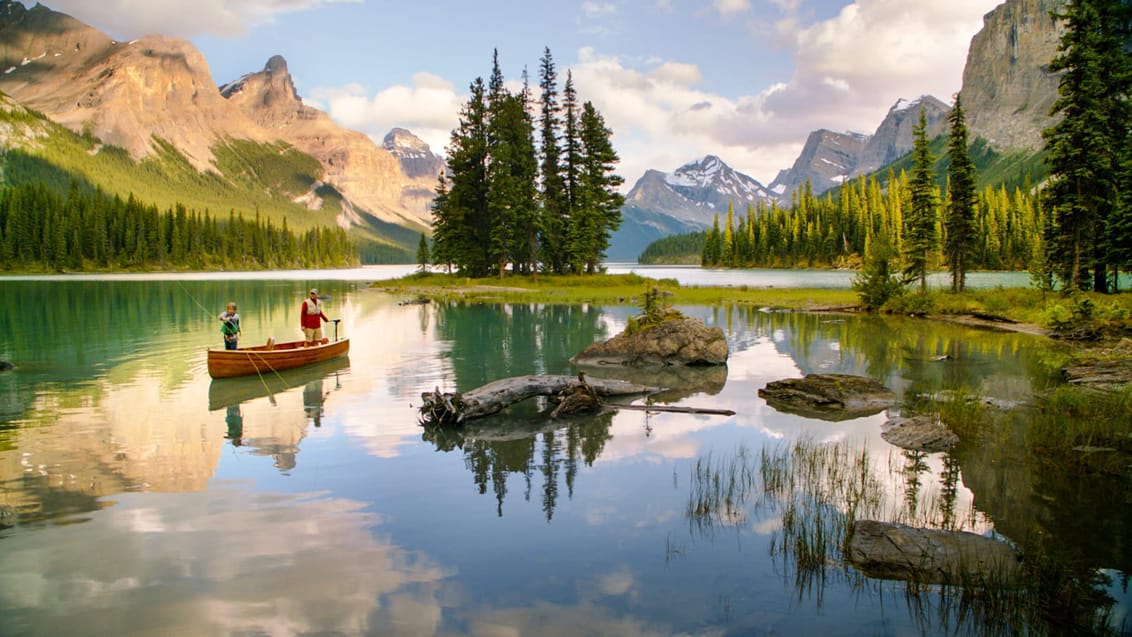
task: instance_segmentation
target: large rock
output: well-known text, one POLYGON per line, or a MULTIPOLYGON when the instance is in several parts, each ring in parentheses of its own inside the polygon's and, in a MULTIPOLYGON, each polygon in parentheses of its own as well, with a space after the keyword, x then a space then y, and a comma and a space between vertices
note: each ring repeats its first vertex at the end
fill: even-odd
POLYGON ((842 420, 874 414, 894 405, 896 401, 896 395, 880 382, 867 377, 842 374, 811 374, 801 378, 787 379, 771 382, 758 391, 759 396, 764 398, 768 404, 780 411, 827 420, 842 420))
POLYGON ((723 331, 717 327, 707 327, 699 319, 684 318, 667 320, 629 335, 621 334, 601 343, 590 345, 570 360, 573 364, 583 366, 623 365, 637 367, 676 365, 721 365, 726 362, 729 352, 723 331))
POLYGON ((6 360, 0 360, 0 371, 9 371, 14 369, 14 365, 10 362, 6 360))
POLYGON ((935 452, 942 452, 950 449, 959 442, 959 437, 942 424, 937 417, 922 415, 908 418, 897 418, 887 421, 882 427, 881 437, 889 443, 902 448, 916 451, 935 452))
POLYGON ((868 520, 856 521, 848 550, 848 562, 869 577, 933 584, 986 585, 1011 585, 1021 574, 1021 553, 1006 543, 972 533, 911 527, 906 525, 868 520))

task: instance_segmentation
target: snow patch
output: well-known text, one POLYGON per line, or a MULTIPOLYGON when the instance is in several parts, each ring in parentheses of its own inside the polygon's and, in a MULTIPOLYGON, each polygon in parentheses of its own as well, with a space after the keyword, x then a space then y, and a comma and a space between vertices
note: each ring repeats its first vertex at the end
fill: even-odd
POLYGON ((4 71, 4 74, 9 74, 16 70, 18 66, 11 66, 4 71))

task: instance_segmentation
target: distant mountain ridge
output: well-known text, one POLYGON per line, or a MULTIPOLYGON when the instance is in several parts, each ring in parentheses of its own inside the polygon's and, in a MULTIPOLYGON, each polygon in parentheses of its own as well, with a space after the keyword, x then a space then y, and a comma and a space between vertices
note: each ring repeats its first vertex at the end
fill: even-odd
POLYGON ((703 158, 684 164, 671 173, 649 170, 637 181, 626 197, 626 202, 622 209, 621 227, 612 235, 607 256, 610 260, 635 260, 643 248, 658 238, 672 234, 696 231, 710 226, 717 215, 725 215, 729 204, 733 205, 737 213, 745 213, 747 206, 774 199, 773 194, 756 179, 734 170, 717 156, 709 155, 703 158))
MULTIPOLYGON (((82 22, 38 4, 30 10, 14 0, 0 0, 0 91, 77 133, 91 135, 104 143, 123 148, 136 160, 154 156, 172 147, 200 172, 218 171, 216 149, 240 139, 258 144, 286 143, 315 158, 322 169, 313 172, 308 193, 294 195, 295 201, 314 211, 323 207, 321 184, 332 185, 335 192, 336 225, 390 238, 387 229, 398 226, 419 232, 427 229, 432 215, 422 191, 431 191, 437 172, 429 176, 360 132, 344 129, 323 112, 303 104, 282 56, 272 56, 263 69, 218 88, 202 55, 191 43, 181 39, 153 35, 129 42, 117 42, 82 22)), ((442 164, 442 158, 421 156, 411 160, 412 165, 442 164)), ((411 133, 401 132, 401 145, 410 146, 411 133)), ((420 153, 429 153, 427 145, 417 140, 420 153)), ((113 193, 113 183, 102 186, 113 193)))
POLYGON ((949 105, 930 95, 925 95, 913 100, 900 99, 891 107, 874 133, 870 135, 859 133, 838 133, 823 129, 811 133, 798 158, 792 167, 781 171, 770 185, 770 189, 786 202, 798 187, 809 181, 815 194, 820 194, 857 176, 873 172, 910 152, 913 144, 913 128, 918 122, 921 109, 925 114, 928 136, 933 137, 944 132, 949 105))

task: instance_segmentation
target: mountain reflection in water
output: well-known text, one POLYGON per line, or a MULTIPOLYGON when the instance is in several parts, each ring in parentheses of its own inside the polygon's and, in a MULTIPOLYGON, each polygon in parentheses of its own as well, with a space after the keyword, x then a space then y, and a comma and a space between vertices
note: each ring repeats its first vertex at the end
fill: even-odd
MULTIPOLYGON (((1053 381, 1044 359, 1053 344, 1031 336, 911 320, 764 312, 734 305, 677 308, 725 331, 732 353, 726 367, 652 373, 615 369, 595 373, 666 387, 657 403, 733 409, 735 417, 615 411, 596 417, 550 420, 545 399, 531 400, 455 431, 421 428, 416 420, 421 391, 464 391, 510 375, 576 373, 567 360, 585 346, 618 333, 635 309, 526 304, 442 303, 406 306, 358 281, 294 277, 275 280, 207 278, 160 281, 0 281, 4 293, 22 301, 0 309, 0 357, 18 363, 17 372, 0 376, 0 458, 0 634, 554 634, 962 634, 960 610, 932 604, 931 620, 892 583, 854 581, 843 563, 798 589, 797 552, 782 552, 792 519, 756 485, 771 461, 800 441, 820 449, 863 451, 879 495, 876 511, 888 518, 1001 536, 1021 544, 1040 534, 1086 583, 1089 573, 1115 574, 1103 593, 1116 597, 1115 618, 1126 611, 1130 509, 1126 478, 1065 472, 994 445, 961 445, 947 455, 908 452, 891 447, 878 436, 887 413, 832 423, 779 412, 756 395, 766 382, 815 372, 868 374, 898 392, 903 410, 951 390, 1021 405, 1053 381), (220 341, 214 318, 228 300, 238 301, 248 342, 294 337, 304 292, 315 285, 327 296, 327 310, 351 339, 350 358, 275 375, 212 382, 205 371, 204 350, 220 341), (735 477, 707 490, 703 476, 735 477), (36 321, 25 320, 27 303, 43 309, 36 321)), ((840 505, 820 501, 821 515, 844 515, 840 505)))

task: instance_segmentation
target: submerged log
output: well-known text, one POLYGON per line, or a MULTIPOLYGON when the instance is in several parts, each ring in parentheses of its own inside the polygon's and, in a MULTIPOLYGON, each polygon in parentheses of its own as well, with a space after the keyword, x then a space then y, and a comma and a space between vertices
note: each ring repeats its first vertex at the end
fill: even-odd
POLYGON ((496 413, 510 405, 535 396, 556 396, 573 391, 578 386, 584 384, 590 388, 594 396, 635 395, 656 392, 657 388, 611 379, 585 379, 581 373, 578 377, 559 375, 528 375, 497 380, 464 393, 441 393, 438 387, 432 392, 422 393, 423 403, 419 410, 421 423, 456 425, 462 424, 466 419, 477 418, 496 413))

